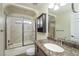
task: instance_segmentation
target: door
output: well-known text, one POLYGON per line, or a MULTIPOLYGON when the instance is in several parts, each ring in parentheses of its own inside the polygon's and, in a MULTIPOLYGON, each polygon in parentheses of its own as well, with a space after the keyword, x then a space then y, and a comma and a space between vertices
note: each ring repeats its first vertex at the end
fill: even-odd
POLYGON ((3 20, 2 16, 0 16, 0 55, 3 55, 4 45, 4 37, 5 39, 4 34, 4 18, 3 20))
POLYGON ((34 28, 35 24, 33 21, 34 20, 30 20, 25 18, 24 21, 24 45, 33 44, 34 43, 35 35, 35 31, 34 29, 35 27, 34 28))
POLYGON ((18 17, 11 16, 13 17, 9 16, 7 19, 7 49, 18 47, 22 46, 22 18, 18 17))
POLYGON ((2 4, 0 4, 0 55, 1 57, 4 53, 4 37, 5 39, 4 30, 4 16, 2 14, 2 9, 1 11, 2 7, 2 4))

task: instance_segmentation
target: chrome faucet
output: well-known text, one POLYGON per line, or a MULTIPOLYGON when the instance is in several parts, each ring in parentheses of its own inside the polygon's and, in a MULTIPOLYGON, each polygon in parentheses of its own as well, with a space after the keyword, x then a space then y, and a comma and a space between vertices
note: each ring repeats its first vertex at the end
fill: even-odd
POLYGON ((66 37, 63 37, 65 38, 60 40, 60 45, 62 46, 63 45, 63 41, 65 41, 66 37))
POLYGON ((60 40, 60 44, 62 47, 62 42, 64 41, 60 40))

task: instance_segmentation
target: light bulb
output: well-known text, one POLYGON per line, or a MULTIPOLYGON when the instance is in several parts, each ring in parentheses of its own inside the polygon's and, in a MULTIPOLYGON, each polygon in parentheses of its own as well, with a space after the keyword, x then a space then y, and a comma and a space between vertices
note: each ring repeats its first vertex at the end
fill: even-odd
POLYGON ((52 3, 50 4, 49 5, 50 10, 51 9, 54 8, 54 4, 52 3))
POLYGON ((54 10, 58 10, 59 8, 58 4, 57 6, 56 4, 54 10))
POLYGON ((62 6, 66 5, 66 3, 60 3, 60 6, 62 6))

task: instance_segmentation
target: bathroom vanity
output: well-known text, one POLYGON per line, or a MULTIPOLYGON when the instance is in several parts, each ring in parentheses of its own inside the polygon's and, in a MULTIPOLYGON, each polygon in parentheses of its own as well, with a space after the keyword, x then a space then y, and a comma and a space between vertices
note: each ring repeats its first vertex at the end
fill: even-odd
POLYGON ((62 46, 60 41, 59 41, 47 39, 43 39, 45 40, 37 40, 36 43, 36 55, 39 56, 79 56, 79 49, 72 47, 63 43, 62 42, 62 46), (52 51, 48 49, 43 45, 46 43, 50 43, 55 44, 59 46, 65 50, 62 52, 58 52, 52 51))

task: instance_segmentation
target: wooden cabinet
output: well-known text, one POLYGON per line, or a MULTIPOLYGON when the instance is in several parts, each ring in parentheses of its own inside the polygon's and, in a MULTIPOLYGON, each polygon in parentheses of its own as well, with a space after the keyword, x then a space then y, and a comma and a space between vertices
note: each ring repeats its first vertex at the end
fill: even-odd
POLYGON ((45 34, 46 30, 46 15, 47 14, 43 13, 37 18, 37 24, 36 22, 37 26, 37 31, 40 32, 44 32, 45 34))

